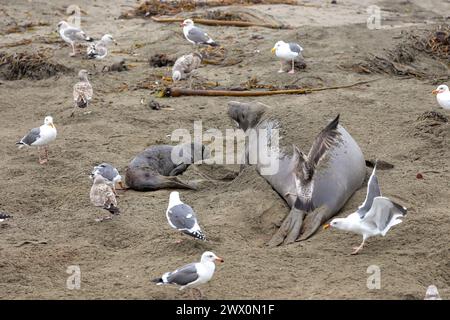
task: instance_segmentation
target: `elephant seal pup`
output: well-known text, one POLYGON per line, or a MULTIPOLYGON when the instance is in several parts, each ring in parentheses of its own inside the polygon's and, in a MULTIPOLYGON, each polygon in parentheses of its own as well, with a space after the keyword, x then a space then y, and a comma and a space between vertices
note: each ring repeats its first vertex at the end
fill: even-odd
POLYGON ((152 191, 167 188, 173 188, 196 189, 196 187, 180 180, 177 176, 181 174, 193 163, 208 158, 209 156, 206 146, 196 143, 188 143, 175 146, 167 145, 156 145, 148 148, 139 154, 131 161, 126 170, 125 181, 129 188, 138 191, 152 191))
MULTIPOLYGON (((323 223, 333 217, 344 205, 354 192, 362 186, 365 176, 365 161, 361 150, 356 142, 351 136, 339 123, 339 115, 319 133, 307 155, 294 145, 292 155, 278 148, 271 148, 270 161, 275 162, 277 170, 269 170, 269 173, 262 173, 266 163, 262 163, 260 155, 256 157, 256 169, 285 201, 290 206, 291 210, 278 231, 268 244, 273 246, 307 239, 312 236, 323 223)), ((277 121, 266 116, 267 107, 258 103, 248 103, 230 102, 228 112, 230 118, 249 136, 251 129, 263 130, 269 138, 274 136, 274 132, 278 127, 277 121)), ((253 156, 249 150, 255 150, 253 144, 262 138, 257 134, 258 140, 247 139, 248 143, 245 152, 247 160, 253 156)))

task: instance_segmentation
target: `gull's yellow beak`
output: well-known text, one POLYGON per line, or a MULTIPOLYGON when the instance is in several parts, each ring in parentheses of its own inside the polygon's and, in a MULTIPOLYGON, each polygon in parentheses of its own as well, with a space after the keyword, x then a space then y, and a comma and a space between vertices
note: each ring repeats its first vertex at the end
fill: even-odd
POLYGON ((323 230, 325 230, 329 228, 330 228, 330 224, 326 224, 323 226, 323 230))
POLYGON ((217 257, 215 260, 222 263, 224 262, 224 259, 220 257, 217 257))
POLYGON ((274 46, 271 50, 272 53, 275 53, 276 49, 274 46))
POLYGON ((52 123, 47 124, 53 128, 55 128, 54 124, 52 123))
POLYGON ((439 93, 439 91, 437 90, 433 90, 432 93, 433 94, 435 95, 439 93))

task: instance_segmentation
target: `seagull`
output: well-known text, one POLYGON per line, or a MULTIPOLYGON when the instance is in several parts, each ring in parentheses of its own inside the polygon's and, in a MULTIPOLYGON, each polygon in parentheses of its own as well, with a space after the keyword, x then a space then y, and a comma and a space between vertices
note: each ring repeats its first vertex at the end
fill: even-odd
POLYGON ((450 91, 448 86, 446 85, 439 85, 436 89, 431 92, 436 95, 437 100, 439 104, 443 109, 450 110, 450 91))
POLYGON ((53 118, 50 116, 46 116, 44 120, 44 124, 38 128, 34 128, 25 136, 18 142, 15 144, 19 146, 19 149, 25 146, 37 146, 39 155, 39 163, 44 164, 48 162, 48 144, 55 140, 57 135, 57 130, 53 123, 53 118), (41 147, 45 148, 44 149, 44 156, 45 157, 41 158, 41 147))
POLYGON ((110 164, 106 163, 102 163, 101 165, 95 166, 90 175, 91 179, 93 180, 96 175, 100 175, 105 179, 107 184, 111 187, 115 195, 117 195, 116 190, 116 184, 120 184, 119 185, 122 189, 126 189, 125 188, 122 182, 122 178, 117 169, 110 164))
POLYGON ((179 192, 175 191, 170 193, 168 209, 166 211, 166 215, 169 225, 173 228, 186 234, 198 239, 202 240, 206 240, 205 236, 199 227, 197 219, 196 214, 192 208, 181 201, 179 196, 179 192))
POLYGON ((60 21, 57 26, 58 26, 58 31, 61 37, 65 42, 69 43, 72 47, 72 52, 69 56, 75 56, 76 54, 74 45, 76 41, 86 41, 90 42, 94 40, 93 39, 87 36, 84 31, 83 31, 79 28, 70 25, 65 21, 60 21))
POLYGON ((200 67, 202 60, 202 55, 198 53, 193 53, 186 55, 184 55, 177 59, 172 69, 172 78, 175 82, 186 78, 186 75, 190 73, 194 70, 200 67))
POLYGON ((363 247, 366 239, 373 236, 380 235, 385 236, 391 227, 402 222, 401 218, 406 215, 407 209, 385 197, 382 198, 376 175, 376 164, 368 182, 368 187, 365 202, 359 207, 357 211, 344 218, 335 218, 330 223, 325 225, 324 229, 331 227, 346 231, 350 231, 363 235, 363 241, 359 247, 354 248, 353 255, 357 254, 363 247))
POLYGON ((108 52, 107 48, 112 42, 116 45, 118 44, 117 43, 110 34, 105 34, 99 41, 88 46, 87 50, 87 54, 88 58, 93 59, 102 59, 106 57, 108 52))
POLYGON ((213 46, 218 46, 218 44, 204 31, 200 28, 194 26, 194 22, 190 19, 185 19, 181 25, 182 27, 183 25, 183 32, 186 39, 191 43, 195 45, 203 44, 213 46))
POLYGON ((201 298, 203 294, 197 287, 210 281, 215 271, 215 261, 224 262, 224 260, 213 253, 214 252, 207 251, 202 254, 200 262, 195 263, 191 263, 179 268, 172 272, 167 272, 163 274, 161 278, 158 278, 151 280, 158 285, 173 284, 180 286, 180 290, 187 288, 191 288, 197 290, 200 294, 201 298))
POLYGON ((93 95, 93 89, 88 79, 89 72, 83 69, 79 71, 78 76, 80 81, 75 84, 73 88, 74 108, 71 114, 71 118, 74 115, 76 107, 83 108, 88 107, 89 103, 92 99, 93 95))
POLYGON ((442 300, 442 299, 439 294, 437 287, 434 285, 430 285, 427 289, 426 294, 424 300, 442 300))
MULTIPOLYGON (((278 57, 283 60, 292 61, 292 68, 288 73, 294 74, 292 73, 296 72, 294 70, 294 62, 297 57, 302 57, 302 53, 303 49, 299 44, 291 42, 292 43, 287 43, 283 41, 278 41, 272 49, 271 48, 272 53, 275 53, 277 57, 278 57)), ((281 73, 284 72, 283 69, 283 65, 281 60, 280 62, 280 70, 277 72, 281 73)))
POLYGON ((4 212, 0 212, 0 222, 2 222, 10 218, 12 217, 8 214, 4 212))
MULTIPOLYGON (((120 211, 117 206, 117 202, 116 197, 111 187, 107 182, 105 178, 98 174, 99 175, 95 175, 93 184, 90 191, 90 199, 93 205, 97 207, 100 207, 108 211, 114 215, 120 214, 120 211)), ((95 220, 99 222, 106 220, 111 220, 112 218, 111 216, 108 216, 95 220)))

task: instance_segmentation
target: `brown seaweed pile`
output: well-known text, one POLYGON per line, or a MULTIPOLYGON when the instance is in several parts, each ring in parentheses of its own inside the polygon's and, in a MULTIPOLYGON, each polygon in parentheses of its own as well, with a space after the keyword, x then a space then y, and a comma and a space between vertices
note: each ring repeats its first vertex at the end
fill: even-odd
POLYGON ((18 80, 24 78, 35 80, 39 80, 51 77, 61 73, 72 71, 73 70, 60 64, 54 63, 49 60, 50 57, 44 52, 30 53, 25 52, 9 54, 0 51, 0 78, 7 80, 18 80))
POLYGON ((434 60, 439 59, 450 61, 450 25, 440 26, 432 31, 422 32, 412 32, 403 34, 403 42, 399 44, 394 48, 388 51, 384 56, 378 55, 372 55, 363 61, 356 63, 352 63, 349 65, 341 65, 341 67, 355 71, 355 72, 368 74, 373 73, 382 73, 400 76, 412 76, 420 78, 428 77, 436 77, 436 74, 429 74, 430 72, 420 64, 418 57, 422 53, 434 60))
POLYGON ((157 53, 158 54, 154 54, 149 60, 149 63, 151 67, 156 67, 173 66, 175 62, 176 59, 174 57, 170 57, 165 54, 161 54, 157 53))
POLYGON ((174 15, 183 12, 190 12, 202 7, 212 7, 232 5, 241 5, 264 4, 286 4, 295 5, 298 3, 294 0, 216 0, 200 1, 190 0, 168 1, 163 2, 158 0, 147 0, 143 2, 141 2, 134 10, 123 13, 119 18, 126 19, 137 17, 147 17, 163 15, 174 15))

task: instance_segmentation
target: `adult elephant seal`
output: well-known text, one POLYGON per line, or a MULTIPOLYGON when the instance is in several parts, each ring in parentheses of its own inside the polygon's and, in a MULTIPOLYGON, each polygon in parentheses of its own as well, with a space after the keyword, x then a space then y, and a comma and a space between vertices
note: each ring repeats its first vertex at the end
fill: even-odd
MULTIPOLYGON (((256 156, 255 164, 258 171, 287 203, 290 207, 291 211, 268 244, 273 246, 307 239, 313 235, 323 223, 333 217, 344 205, 353 194, 363 183, 365 176, 365 161, 361 150, 356 142, 351 136, 339 123, 339 115, 324 128, 315 139, 307 155, 294 145, 292 155, 284 152, 277 148, 269 148, 270 162, 276 170, 266 170, 265 174, 262 169, 267 168, 267 163, 262 163, 260 155, 256 156)), ((230 102, 228 112, 229 116, 245 133, 248 138, 253 128, 265 134, 256 135, 258 139, 247 139, 246 152, 246 159, 251 159, 254 152, 254 144, 266 135, 265 139, 271 140, 275 135, 278 125, 277 121, 266 116, 267 107, 259 103, 248 103, 230 102)))
POLYGON ((199 160, 203 160, 209 156, 207 149, 204 145, 196 143, 192 143, 174 146, 168 145, 160 145, 152 146, 136 156, 130 163, 126 170, 125 181, 129 188, 138 191, 151 191, 168 188, 172 188, 197 189, 192 185, 182 181, 176 176, 182 174, 190 165, 199 160))

